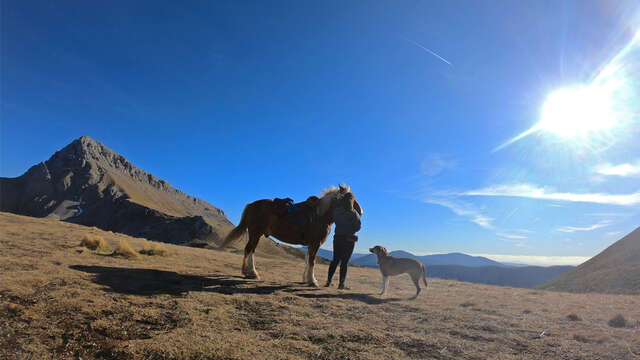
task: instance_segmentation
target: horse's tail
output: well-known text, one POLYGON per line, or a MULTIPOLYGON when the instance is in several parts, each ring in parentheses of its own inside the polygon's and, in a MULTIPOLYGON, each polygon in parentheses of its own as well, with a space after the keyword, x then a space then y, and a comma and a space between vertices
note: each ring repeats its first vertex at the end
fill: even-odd
POLYGON ((240 222, 225 238, 222 244, 217 249, 222 249, 229 245, 232 242, 244 234, 247 229, 247 224, 246 215, 248 208, 250 204, 248 204, 243 211, 240 222))
POLYGON ((423 264, 421 262, 420 265, 422 273, 423 279, 422 277, 425 287, 425 288, 429 286, 428 285, 426 278, 426 270, 423 264))

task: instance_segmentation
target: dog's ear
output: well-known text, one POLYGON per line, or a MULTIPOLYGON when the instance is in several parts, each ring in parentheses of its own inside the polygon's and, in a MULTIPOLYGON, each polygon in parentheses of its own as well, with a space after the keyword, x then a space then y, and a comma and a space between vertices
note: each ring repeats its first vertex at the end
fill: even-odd
POLYGON ((388 254, 388 252, 386 248, 381 246, 380 245, 380 249, 384 254, 388 254))

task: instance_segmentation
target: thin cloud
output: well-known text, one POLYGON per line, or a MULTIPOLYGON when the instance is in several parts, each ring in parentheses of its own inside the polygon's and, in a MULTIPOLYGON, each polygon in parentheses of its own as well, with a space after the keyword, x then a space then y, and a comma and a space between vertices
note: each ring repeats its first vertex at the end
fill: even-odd
POLYGON ((465 204, 457 203, 449 200, 441 199, 428 199, 423 202, 439 205, 447 208, 454 212, 457 215, 461 216, 466 217, 472 222, 486 229, 493 229, 492 221, 495 219, 484 215, 478 211, 465 204))
POLYGON ((511 239, 525 239, 529 238, 527 236, 519 235, 504 233, 497 233, 496 235, 504 238, 511 239))
POLYGON ((523 233, 527 233, 530 234, 534 233, 534 231, 526 229, 516 229, 515 231, 523 233))
POLYGON ((577 193, 557 192, 551 189, 541 187, 529 184, 511 184, 509 185, 496 185, 480 189, 468 191, 458 194, 468 196, 488 196, 511 197, 517 197, 558 201, 579 202, 593 203, 626 206, 631 206, 640 204, 640 192, 628 194, 588 193, 577 193))
POLYGON ((513 255, 491 254, 470 254, 474 256, 482 256, 500 262, 514 263, 532 265, 543 266, 566 265, 578 265, 590 259, 590 257, 578 256, 557 256, 513 255))
POLYGON ((636 161, 634 164, 626 163, 614 165, 608 163, 600 165, 595 169, 598 174, 609 176, 617 176, 624 177, 640 175, 640 161, 636 161))
POLYGON ((599 222, 599 223, 591 225, 592 226, 582 227, 566 226, 556 229, 556 231, 571 233, 581 231, 591 231, 611 225, 610 224, 610 222, 599 222))
POLYGON ((429 53, 447 64, 453 67, 452 63, 446 59, 442 57, 433 51, 416 42, 412 40, 408 39, 405 38, 405 40, 415 45, 429 53))
POLYGON ((613 231, 611 232, 607 232, 606 235, 609 236, 617 236, 623 233, 621 232, 623 231, 613 231))
POLYGON ((430 154, 422 161, 421 166, 421 171, 423 175, 430 176, 435 176, 446 170, 452 169, 456 167, 456 162, 442 155, 438 154, 430 154))

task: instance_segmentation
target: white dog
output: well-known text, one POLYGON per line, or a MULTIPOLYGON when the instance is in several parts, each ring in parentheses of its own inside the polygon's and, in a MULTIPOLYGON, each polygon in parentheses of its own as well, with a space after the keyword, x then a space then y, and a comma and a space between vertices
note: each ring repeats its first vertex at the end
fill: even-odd
POLYGON ((387 250, 381 246, 376 246, 368 250, 377 256, 377 258, 383 281, 382 288, 380 295, 385 296, 389 281, 389 277, 405 273, 409 274, 416 287, 416 295, 412 298, 416 298, 419 294, 421 290, 419 283, 421 277, 423 281, 426 288, 427 287, 426 272, 423 264, 416 260, 407 258, 397 258, 389 255, 387 250))

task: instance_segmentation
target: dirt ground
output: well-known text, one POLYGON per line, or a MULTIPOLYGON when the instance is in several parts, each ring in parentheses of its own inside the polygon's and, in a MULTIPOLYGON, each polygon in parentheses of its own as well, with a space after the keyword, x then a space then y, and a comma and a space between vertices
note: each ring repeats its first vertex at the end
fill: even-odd
MULTIPOLYGON (((415 291, 407 275, 392 278, 388 298, 379 298, 381 277, 377 269, 350 267, 347 291, 309 288, 301 284, 303 261, 258 255, 256 262, 262 281, 246 280, 240 277, 241 256, 237 253, 164 245, 170 256, 119 257, 112 254, 123 240, 139 251, 149 244, 144 240, 62 222, 0 213, 0 359, 326 359, 640 359, 640 296, 565 293, 480 285, 429 278, 429 287, 415 300, 408 300, 415 291), (79 246, 84 235, 103 237, 109 248, 92 250, 79 246)), ((318 265, 316 275, 322 284, 326 278, 327 265, 318 265)))

